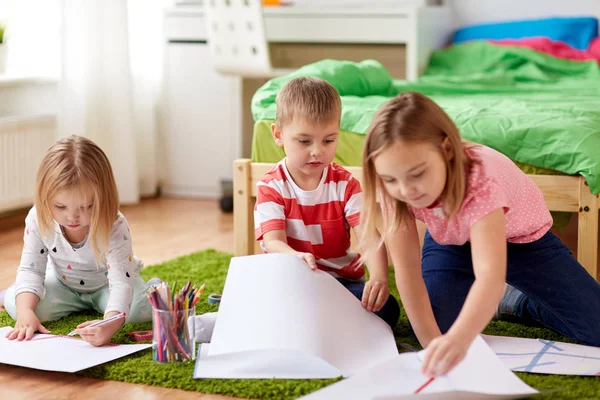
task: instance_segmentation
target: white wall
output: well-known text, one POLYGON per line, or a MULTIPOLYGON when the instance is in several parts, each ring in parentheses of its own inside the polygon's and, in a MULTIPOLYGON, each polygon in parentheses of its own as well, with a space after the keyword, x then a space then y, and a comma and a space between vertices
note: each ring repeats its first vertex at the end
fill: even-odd
POLYGON ((446 4, 451 5, 454 15, 454 23, 456 27, 480 23, 545 17, 554 16, 594 16, 600 19, 600 0, 446 0, 446 4))

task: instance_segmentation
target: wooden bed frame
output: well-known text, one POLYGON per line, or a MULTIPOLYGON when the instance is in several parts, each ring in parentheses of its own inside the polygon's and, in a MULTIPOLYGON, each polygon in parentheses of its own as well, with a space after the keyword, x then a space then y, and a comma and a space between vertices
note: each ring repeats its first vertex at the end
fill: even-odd
MULTIPOLYGON (((540 175, 528 175, 538 186, 542 191, 549 210, 556 211, 574 212, 578 213, 577 259, 596 280, 600 281, 600 270, 598 266, 598 229, 600 200, 597 195, 592 194, 584 178, 580 176, 540 175)), ((234 160, 234 252, 236 256, 255 254, 254 222, 253 213, 256 195, 256 184, 262 177, 274 164, 268 163, 255 163, 248 159, 234 160)), ((348 169, 362 184, 362 167, 344 167, 348 169)))

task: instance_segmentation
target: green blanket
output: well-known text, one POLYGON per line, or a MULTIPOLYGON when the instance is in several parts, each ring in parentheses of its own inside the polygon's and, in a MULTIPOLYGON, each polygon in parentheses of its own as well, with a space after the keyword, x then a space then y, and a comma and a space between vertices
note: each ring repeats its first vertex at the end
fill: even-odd
POLYGON ((496 149, 516 161, 573 175, 579 174, 585 177, 593 193, 600 194, 600 72, 600 68, 595 61, 576 61, 560 59, 525 48, 500 46, 485 42, 472 42, 437 51, 433 54, 428 68, 422 77, 413 82, 392 79, 386 69, 378 61, 368 60, 358 63, 333 60, 324 60, 304 67, 289 75, 271 80, 258 90, 252 99, 252 111, 255 121, 275 119, 275 98, 280 88, 288 81, 299 76, 318 76, 328 81, 337 88, 342 98, 342 111, 341 130, 365 135, 376 110, 388 99, 402 92, 417 91, 432 97, 455 121, 464 138, 496 149))

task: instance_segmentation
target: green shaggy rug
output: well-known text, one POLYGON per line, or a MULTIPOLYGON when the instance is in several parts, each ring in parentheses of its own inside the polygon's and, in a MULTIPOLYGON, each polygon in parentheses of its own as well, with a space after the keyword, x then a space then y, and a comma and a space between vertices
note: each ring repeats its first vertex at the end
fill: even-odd
MULTIPOLYGON (((193 362, 160 365, 152 361, 151 350, 149 349, 125 358, 82 371, 78 374, 88 377, 167 387, 209 393, 251 398, 292 399, 309 393, 337 381, 337 379, 327 380, 194 380, 192 377, 194 366, 193 362)), ((158 277, 168 282, 176 282, 180 285, 188 280, 198 284, 206 282, 207 286, 205 293, 221 292, 223 287, 231 255, 213 250, 206 250, 146 268, 141 272, 144 278, 158 277)), ((600 378, 587 377, 527 374, 518 372, 519 377, 533 387, 541 391, 559 389, 560 391, 538 397, 545 399, 596 399, 600 397, 600 378)), ((493 321, 485 332, 487 334, 547 339, 561 341, 569 341, 568 339, 545 329, 528 327, 503 321, 493 321)), ((99 316, 92 314, 78 314, 44 325, 55 334, 66 334, 79 323, 99 316)), ((416 347, 418 344, 411 334, 406 315, 402 313, 399 323, 395 330, 397 343, 408 343, 416 347)), ((116 343, 134 343, 126 334, 131 331, 151 329, 151 323, 133 325, 126 325, 112 340, 116 343)), ((217 310, 217 306, 208 304, 204 295, 197 307, 197 314, 217 310)), ((0 326, 13 325, 14 321, 4 311, 0 313, 0 326)), ((390 269, 390 291, 398 298, 393 277, 393 271, 390 269)))

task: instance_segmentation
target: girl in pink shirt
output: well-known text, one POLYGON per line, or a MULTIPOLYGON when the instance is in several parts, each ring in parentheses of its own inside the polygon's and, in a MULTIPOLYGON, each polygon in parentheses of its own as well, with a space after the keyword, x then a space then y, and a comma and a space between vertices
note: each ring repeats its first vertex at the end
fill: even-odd
POLYGON ((463 359, 470 344, 484 329, 496 312, 539 323, 564 335, 589 345, 600 346, 600 286, 575 259, 563 243, 549 231, 552 219, 539 189, 510 159, 488 147, 462 141, 456 126, 444 111, 428 97, 414 92, 399 95, 382 106, 373 120, 366 140, 363 161, 364 186, 363 235, 364 248, 374 250, 385 241, 395 268, 396 281, 403 304, 417 338, 427 351, 422 370, 428 376, 442 376, 463 359), (427 227, 421 262, 415 219, 423 220, 427 227), (380 241, 375 222, 379 209, 376 193, 380 195, 384 218, 384 232, 380 241))

